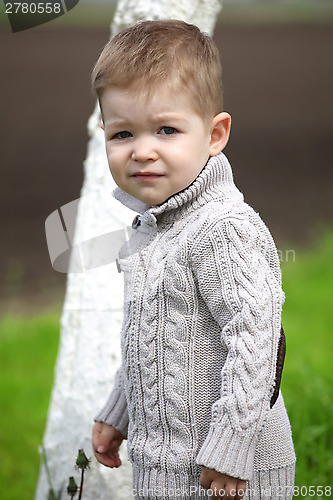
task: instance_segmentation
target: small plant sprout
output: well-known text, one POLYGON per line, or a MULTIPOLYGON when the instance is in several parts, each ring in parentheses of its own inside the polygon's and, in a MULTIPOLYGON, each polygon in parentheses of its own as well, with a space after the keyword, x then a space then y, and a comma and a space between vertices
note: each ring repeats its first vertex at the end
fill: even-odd
POLYGON ((80 469, 81 469, 81 480, 79 494, 78 500, 81 500, 82 496, 83 487, 84 479, 84 473, 87 468, 89 468, 89 465, 90 461, 85 454, 83 450, 84 449, 79 449, 77 458, 76 462, 76 466, 80 469))
POLYGON ((79 449, 77 458, 76 463, 76 465, 79 469, 84 470, 90 467, 89 466, 90 461, 85 454, 83 449, 79 449))
POLYGON ((78 490, 78 487, 73 476, 69 477, 69 482, 67 488, 68 495, 73 499, 76 494, 78 490))

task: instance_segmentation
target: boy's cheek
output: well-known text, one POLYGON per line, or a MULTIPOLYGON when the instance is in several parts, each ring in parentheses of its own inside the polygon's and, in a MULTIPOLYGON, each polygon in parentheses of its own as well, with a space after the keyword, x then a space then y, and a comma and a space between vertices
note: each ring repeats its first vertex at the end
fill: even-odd
POLYGON ((107 158, 109 165, 112 163, 116 163, 116 161, 117 155, 115 155, 112 147, 107 144, 106 147, 106 152, 107 158))

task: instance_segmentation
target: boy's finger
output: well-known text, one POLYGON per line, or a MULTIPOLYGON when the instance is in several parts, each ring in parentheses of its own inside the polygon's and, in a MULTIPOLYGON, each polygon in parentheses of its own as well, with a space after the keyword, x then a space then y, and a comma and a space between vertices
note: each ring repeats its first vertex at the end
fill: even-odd
POLYGON ((225 493, 225 489, 219 484, 214 481, 211 484, 209 489, 212 494, 209 498, 213 500, 219 500, 223 498, 229 498, 222 495, 226 494, 225 493))
POLYGON ((103 453, 103 458, 107 461, 109 461, 111 467, 118 467, 122 464, 121 463, 120 457, 118 452, 111 452, 109 451, 104 454, 103 453))
POLYGON ((120 459, 115 457, 111 457, 106 454, 101 454, 97 453, 95 454, 98 461, 102 464, 110 468, 116 468, 120 466, 122 464, 121 463, 120 459))
POLYGON ((98 445, 102 427, 100 422, 96 422, 93 427, 92 432, 92 442, 95 449, 96 449, 98 445))
POLYGON ((97 451, 101 453, 105 452, 109 447, 112 440, 112 430, 111 426, 103 425, 101 429, 101 431, 98 438, 98 444, 97 451))
POLYGON ((245 495, 246 489, 247 486, 246 481, 239 481, 237 485, 238 500, 242 500, 245 495))
POLYGON ((204 467, 203 468, 200 477, 200 482, 201 486, 205 489, 209 489, 210 485, 211 485, 212 479, 208 470, 204 467))
POLYGON ((238 483, 237 485, 227 486, 225 490, 225 494, 223 498, 225 499, 242 500, 245 494, 245 485, 243 489, 238 483))

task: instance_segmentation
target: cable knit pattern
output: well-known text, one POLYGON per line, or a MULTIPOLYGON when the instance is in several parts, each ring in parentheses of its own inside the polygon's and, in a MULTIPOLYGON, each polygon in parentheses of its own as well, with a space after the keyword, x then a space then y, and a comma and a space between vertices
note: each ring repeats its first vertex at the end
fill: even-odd
MULTIPOLYGON (((175 498, 175 489, 178 483, 186 492, 199 483, 201 464, 232 476, 250 480, 255 471, 281 468, 294 464, 295 458, 289 422, 281 394, 271 410, 270 401, 274 388, 283 296, 278 255, 270 233, 258 215, 243 201, 243 196, 234 185, 231 168, 222 152, 209 160, 202 172, 191 185, 159 206, 149 208, 117 189, 114 196, 141 213, 140 224, 120 252, 119 265, 125 276, 124 300, 125 310, 122 334, 122 374, 107 403, 96 419, 114 425, 128 437, 128 450, 134 473, 134 488, 145 490, 138 498, 157 499, 156 489, 162 489, 164 499, 175 498), (128 402, 126 415, 124 401, 128 402)), ((192 498, 202 498, 198 493, 192 498)))

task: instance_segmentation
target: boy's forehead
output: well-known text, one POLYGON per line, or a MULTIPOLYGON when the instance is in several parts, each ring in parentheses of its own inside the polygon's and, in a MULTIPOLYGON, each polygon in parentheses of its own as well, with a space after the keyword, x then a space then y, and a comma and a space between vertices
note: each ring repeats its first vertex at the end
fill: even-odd
POLYGON ((183 101, 189 101, 189 97, 185 91, 176 93, 169 85, 160 85, 149 89, 139 85, 132 84, 129 88, 109 87, 104 90, 103 95, 106 98, 117 102, 126 103, 126 101, 131 102, 135 101, 139 103, 141 102, 146 104, 155 101, 162 107, 166 108, 171 107, 173 101, 176 96, 183 101))
POLYGON ((161 86, 152 91, 148 91, 144 89, 139 89, 132 88, 126 89, 122 89, 110 87, 104 90, 101 100, 102 111, 106 111, 114 119, 120 119, 128 115, 133 115, 137 110, 141 110, 146 114, 150 114, 157 119, 162 118, 174 117, 179 116, 180 119, 185 111, 193 113, 195 110, 192 100, 186 92, 179 92, 175 93, 165 86, 161 86))

